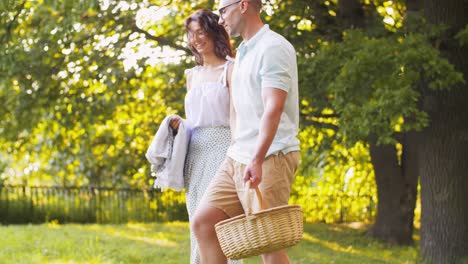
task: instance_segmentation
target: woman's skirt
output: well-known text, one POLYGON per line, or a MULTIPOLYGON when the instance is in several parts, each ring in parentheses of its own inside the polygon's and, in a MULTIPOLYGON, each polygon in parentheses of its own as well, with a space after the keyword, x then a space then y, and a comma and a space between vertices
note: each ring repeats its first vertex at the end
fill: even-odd
POLYGON ((189 219, 192 217, 201 199, 218 168, 224 160, 230 143, 231 136, 229 127, 203 127, 193 129, 191 136, 185 163, 184 172, 184 177, 186 193, 186 200, 189 219))
MULTIPOLYGON (((186 201, 189 218, 191 220, 200 201, 207 188, 224 159, 231 140, 231 133, 229 127, 203 127, 193 129, 192 132, 185 163, 184 171, 184 175, 186 194, 186 201)), ((191 251, 190 264, 200 263, 200 259, 197 242, 194 234, 190 230, 191 246, 191 251)), ((235 261, 229 260, 229 263, 242 263, 242 261, 235 261)))

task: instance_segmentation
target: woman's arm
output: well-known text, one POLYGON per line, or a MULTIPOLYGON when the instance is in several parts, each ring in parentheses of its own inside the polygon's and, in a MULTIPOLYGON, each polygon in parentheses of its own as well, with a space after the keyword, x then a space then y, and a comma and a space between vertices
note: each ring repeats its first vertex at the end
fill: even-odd
POLYGON ((236 127, 236 112, 233 104, 232 97, 232 89, 231 82, 232 74, 234 66, 234 63, 230 63, 228 67, 227 78, 227 83, 229 91, 230 98, 229 102, 230 106, 230 120, 231 140, 231 146, 234 142, 235 136, 234 138, 236 127))
MULTIPOLYGON (((191 89, 192 75, 192 70, 187 70, 186 73, 186 84, 187 92, 191 89)), ((177 132, 180 124, 181 120, 180 118, 175 118, 171 120, 169 124, 170 124, 171 128, 176 132, 177 132)))

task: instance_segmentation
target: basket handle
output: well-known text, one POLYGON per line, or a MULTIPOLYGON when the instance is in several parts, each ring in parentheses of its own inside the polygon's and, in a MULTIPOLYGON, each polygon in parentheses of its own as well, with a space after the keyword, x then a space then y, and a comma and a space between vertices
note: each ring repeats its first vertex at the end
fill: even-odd
MULTIPOLYGON (((249 192, 251 184, 251 180, 248 180, 246 183, 245 187, 245 191, 247 207, 248 211, 247 214, 248 216, 252 214, 252 202, 250 198, 249 192)), ((262 195, 257 186, 255 189, 255 192, 260 205, 261 210, 264 210, 265 208, 262 195)))

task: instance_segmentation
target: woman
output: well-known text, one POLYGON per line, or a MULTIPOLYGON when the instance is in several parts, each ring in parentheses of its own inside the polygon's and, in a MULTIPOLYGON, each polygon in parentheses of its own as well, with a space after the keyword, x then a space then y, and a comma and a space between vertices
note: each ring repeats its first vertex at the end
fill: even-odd
MULTIPOLYGON (((189 45, 197 64, 194 68, 186 70, 187 80, 187 93, 185 99, 185 110, 187 120, 192 129, 184 171, 187 207, 190 220, 194 214, 198 204, 221 162, 223 161, 231 140, 230 119, 231 110, 229 85, 232 68, 232 62, 228 59, 233 56, 232 49, 228 35, 224 28, 218 24, 219 16, 207 10, 199 10, 186 19, 185 24, 189 45)), ((195 236, 191 231, 191 263, 200 263, 198 248, 195 236)), ((173 119, 170 124, 173 129, 177 130, 181 119, 173 119)), ((232 261, 229 263, 242 263, 239 261, 232 261)))

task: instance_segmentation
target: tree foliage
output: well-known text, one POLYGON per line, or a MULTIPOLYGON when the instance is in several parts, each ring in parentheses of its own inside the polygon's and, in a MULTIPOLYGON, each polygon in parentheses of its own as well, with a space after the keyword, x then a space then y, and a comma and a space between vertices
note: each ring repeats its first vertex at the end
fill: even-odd
POLYGON ((37 182, 64 185, 80 185, 87 184, 102 185, 145 186, 148 182, 148 167, 144 154, 152 133, 165 115, 181 111, 184 91, 183 70, 191 60, 187 57, 182 24, 184 17, 194 8, 189 3, 181 4, 159 1, 154 9, 161 12, 168 12, 160 22, 154 23, 143 18, 137 21, 137 13, 150 7, 150 3, 131 4, 123 1, 100 1, 75 3, 75 1, 28 1, 18 2, 10 1, 2 7, 2 24, 6 24, 6 30, 1 32, 1 88, 0 101, 2 152, 11 157, 14 165, 8 172, 17 179, 33 179, 37 182), (165 58, 163 53, 179 48, 179 58, 173 58, 174 63, 165 63, 172 58, 165 58), (160 55, 146 54, 145 49, 160 55))
POLYGON ((327 95, 335 112, 339 117, 338 124, 340 132, 352 143, 366 140, 372 135, 378 135, 380 143, 396 143, 395 133, 422 129, 428 124, 427 114, 419 109, 418 104, 420 97, 420 91, 419 87, 423 81, 427 81, 432 89, 444 89, 463 81, 463 77, 445 58, 441 57, 439 51, 432 47, 423 34, 410 34, 404 37, 395 36, 384 38, 376 38, 365 36, 361 31, 345 31, 343 41, 325 46, 314 56, 302 63, 308 66, 305 76, 305 82, 316 84, 316 87, 308 86, 316 93, 305 91, 304 98, 314 102, 318 99, 312 98, 308 99, 308 95, 316 95, 318 90, 327 95))

